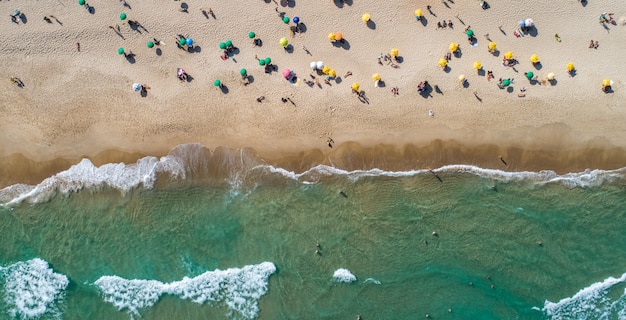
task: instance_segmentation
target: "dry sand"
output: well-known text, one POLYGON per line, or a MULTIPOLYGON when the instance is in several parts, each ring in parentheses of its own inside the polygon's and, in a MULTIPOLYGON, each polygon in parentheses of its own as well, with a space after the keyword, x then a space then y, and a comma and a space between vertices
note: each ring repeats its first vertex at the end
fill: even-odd
POLYGON ((555 1, 522 0, 494 1, 488 10, 481 9, 478 1, 429 1, 416 5, 406 1, 317 1, 299 0, 279 3, 259 0, 163 2, 128 0, 129 8, 117 1, 86 1, 95 9, 92 15, 74 0, 0 1, 3 35, 0 39, 0 76, 17 76, 26 84, 22 89, 3 79, 0 97, 0 186, 18 181, 34 182, 87 156, 97 163, 131 161, 145 154, 161 155, 180 143, 198 142, 208 147, 252 147, 270 161, 298 170, 315 163, 330 163, 347 168, 381 166, 387 169, 410 168, 456 163, 498 167, 500 153, 515 163, 509 170, 536 169, 570 170, 623 167, 626 159, 626 120, 624 51, 626 3, 589 0, 585 6, 575 0, 555 1), (309 62, 321 60, 337 71, 338 79, 319 86, 291 85, 281 75, 283 68, 290 68, 301 78, 311 80, 309 62), (292 37, 279 16, 280 11, 290 17, 299 16, 307 30, 292 37), (462 55, 451 59, 447 73, 436 64, 452 42, 460 43, 462 55), (402 61, 397 68, 377 64, 377 56, 398 47, 402 61), (219 43, 230 38, 239 51, 234 61, 220 59, 219 43), (531 17, 537 27, 532 33, 516 39, 517 20, 531 17), (556 74, 555 84, 531 84, 523 75, 528 70, 543 78, 549 71, 556 74), (190 53, 175 46, 177 33, 193 37, 197 50, 190 53), (271 57, 279 70, 268 76, 254 57, 271 57), (423 97, 416 91, 417 83, 426 80, 442 90, 423 97), (515 69, 501 66, 503 52, 511 50, 520 63, 515 69), (353 82, 360 83, 370 104, 361 103, 349 90, 353 82), (474 61, 481 61, 485 70, 492 70, 497 78, 489 82, 473 68, 474 61), (118 18, 122 11, 145 27, 136 32, 118 18), (597 20, 602 12, 614 13, 617 24, 604 27, 597 20), (342 32, 346 43, 336 47, 327 39, 328 32, 342 32), (479 42, 474 48, 468 44, 463 30, 470 24, 479 42), (516 78, 511 92, 496 87, 499 78, 516 78), (26 16, 26 23, 12 24, 8 16, 16 8, 26 16), (130 89, 134 81, 150 86, 146 98, 130 89), (488 53, 485 33, 498 44, 499 57, 488 53), (614 92, 606 95, 600 89, 602 78, 612 78, 614 92), (249 86, 242 85, 239 69, 246 68, 254 80, 249 86), (189 82, 180 82, 175 75, 180 66, 194 78, 189 82), (288 37, 294 52, 286 53, 278 43, 281 37, 288 37), (132 62, 117 54, 119 46, 136 54, 132 62), (386 87, 375 88, 370 76, 379 72, 386 87), (264 44, 254 48, 247 32, 254 31, 264 44), (437 21, 452 20, 454 28, 436 29, 437 21), (528 59, 535 52, 542 61, 538 71, 528 59), (150 50, 145 44, 155 37, 165 43, 150 50), (416 22, 413 12, 421 7, 426 21, 416 22), (456 79, 461 73, 467 76, 469 87, 463 88, 456 79), (576 77, 568 77, 566 63, 575 63, 576 77), (211 8, 216 17, 206 18, 200 10, 211 8), (227 89, 223 92, 212 85, 219 78, 227 89), (370 26, 361 21, 362 13, 371 14, 370 26), (588 48, 590 39, 600 41, 597 49, 588 48), (347 163, 340 160, 360 157, 368 160, 347 163), (517 97, 521 87, 527 87, 525 98, 517 97), (332 149, 327 146, 329 136, 337 143, 332 149), (57 17, 48 24, 42 17, 51 15, 57 17), (120 25, 120 36, 108 26, 120 25), (295 104, 281 102, 281 97, 289 97, 295 104), (394 97, 390 88, 399 87, 399 95, 394 97), (265 96, 263 103, 256 103, 256 96, 265 96), (178 11, 184 3, 189 12, 178 11), (425 9, 430 3, 433 15, 425 9), (563 41, 555 41, 555 32, 563 41))

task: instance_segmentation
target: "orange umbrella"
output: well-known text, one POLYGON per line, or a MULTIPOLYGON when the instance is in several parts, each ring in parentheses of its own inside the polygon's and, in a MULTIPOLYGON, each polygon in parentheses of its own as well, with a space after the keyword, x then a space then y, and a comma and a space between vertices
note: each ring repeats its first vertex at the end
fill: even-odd
POLYGON ((341 32, 337 32, 336 34, 335 32, 335 40, 340 41, 342 38, 342 34, 341 32))

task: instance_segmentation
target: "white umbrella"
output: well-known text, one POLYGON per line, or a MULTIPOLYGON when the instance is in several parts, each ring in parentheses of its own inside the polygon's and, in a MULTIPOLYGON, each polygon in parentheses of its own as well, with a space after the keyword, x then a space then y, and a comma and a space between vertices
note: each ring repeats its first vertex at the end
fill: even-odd
POLYGON ((317 68, 317 63, 314 61, 310 63, 310 68, 314 70, 318 69, 317 68))
POLYGON ((139 83, 135 83, 132 85, 132 89, 136 92, 140 91, 142 89, 142 85, 139 83))
POLYGON ((323 70, 324 65, 325 64, 321 61, 318 61, 316 64, 317 69, 321 70, 322 68, 323 70))
POLYGON ((526 18, 524 22, 526 27, 530 27, 534 26, 534 23, 532 19, 530 18, 526 18))

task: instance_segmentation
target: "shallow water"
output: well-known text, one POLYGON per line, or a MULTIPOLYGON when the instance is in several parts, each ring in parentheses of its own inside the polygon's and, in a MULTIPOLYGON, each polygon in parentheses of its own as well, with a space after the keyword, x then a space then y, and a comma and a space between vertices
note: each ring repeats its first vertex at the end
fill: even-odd
MULTIPOLYGON (((128 319, 138 314, 105 301, 107 295, 96 283, 105 275, 131 279, 158 280, 157 287, 171 285, 188 277, 208 285, 199 290, 208 298, 202 305, 184 298, 169 287, 158 292, 154 301, 131 290, 117 293, 133 304, 145 304, 136 310, 145 319, 200 318, 265 319, 353 319, 360 315, 365 319, 414 319, 428 314, 438 319, 616 319, 625 317, 624 278, 626 271, 626 205, 623 170, 590 172, 561 176, 544 172, 507 173, 466 166, 443 167, 434 171, 396 172, 371 171, 350 173, 321 166, 299 176, 252 162, 228 160, 220 174, 198 165, 197 161, 185 161, 185 174, 175 179, 158 170, 153 188, 137 184, 121 193, 119 185, 97 183, 64 194, 67 182, 33 204, 28 199, 0 208, 0 225, 3 298, 0 318, 14 318, 16 295, 7 294, 9 280, 39 285, 22 287, 16 296, 42 291, 40 299, 54 297, 46 306, 45 317, 113 319, 128 319), (46 277, 16 278, 7 276, 16 264, 37 258, 47 261, 54 272, 70 279, 62 298, 45 289, 46 277), (343 267, 357 278, 353 283, 338 283, 332 274, 343 267), (240 271, 265 262, 274 263, 276 270, 263 276, 259 270, 240 271), (227 276, 213 270, 233 268, 227 276), (554 306, 546 301, 558 302, 567 297, 573 298, 554 306), (198 179, 198 171, 214 179, 198 179)), ((115 181, 130 176, 127 171, 121 176, 110 170, 105 174, 115 181)))

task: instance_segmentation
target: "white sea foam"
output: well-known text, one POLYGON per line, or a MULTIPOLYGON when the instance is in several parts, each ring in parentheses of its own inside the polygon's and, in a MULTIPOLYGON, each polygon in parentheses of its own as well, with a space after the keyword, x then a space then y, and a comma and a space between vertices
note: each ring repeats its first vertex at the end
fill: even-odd
POLYGON ((382 283, 380 281, 373 278, 368 278, 362 283, 371 283, 379 285, 382 283))
POLYGON ((10 316, 13 318, 24 319, 35 319, 46 315, 60 318, 60 313, 57 303, 63 299, 65 290, 69 283, 68 279, 65 275, 54 273, 46 261, 37 258, 23 262, 19 262, 0 269, 0 274, 4 280, 4 301, 10 316))
MULTIPOLYGON (((610 277, 601 282, 595 283, 581 290, 573 296, 562 299, 558 302, 545 301, 544 306, 541 310, 548 317, 555 320, 568 319, 615 319, 613 318, 623 319, 626 314, 626 290, 618 299, 612 300, 610 293, 614 286, 621 284, 626 282, 626 273, 619 278, 610 277)), ((539 310, 539 308, 534 309, 539 310)))
POLYGON ((355 275, 351 273, 348 269, 342 268, 340 268, 335 271, 333 275, 333 280, 340 283, 351 283, 356 281, 357 279, 355 275))
MULTIPOLYGON (((33 203, 42 202, 51 198, 56 192, 67 193, 74 192, 84 189, 98 189, 106 186, 120 190, 124 193, 140 185, 146 188, 152 188, 157 177, 157 173, 165 172, 176 178, 185 178, 185 171, 181 158, 169 155, 158 159, 154 157, 145 157, 132 164, 127 165, 123 163, 107 164, 97 167, 88 159, 84 159, 79 163, 66 170, 46 179, 36 186, 31 188, 21 187, 25 191, 9 200, 8 205, 20 203, 26 201, 33 203)), ((1 190, 0 194, 5 194, 16 190, 10 187, 1 190)))
POLYGON ((253 319, 257 317, 259 311, 258 302, 262 296, 267 293, 269 276, 277 271, 274 264, 270 262, 264 262, 260 264, 222 270, 209 271, 193 278, 186 277, 179 281, 164 283, 154 280, 129 280, 116 276, 105 276, 100 278, 94 283, 100 290, 104 296, 104 300, 114 305, 119 310, 126 310, 132 315, 139 315, 139 309, 147 308, 155 304, 162 294, 169 294, 201 304, 222 302, 226 304, 231 312, 235 312, 247 319, 253 319))

